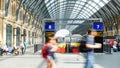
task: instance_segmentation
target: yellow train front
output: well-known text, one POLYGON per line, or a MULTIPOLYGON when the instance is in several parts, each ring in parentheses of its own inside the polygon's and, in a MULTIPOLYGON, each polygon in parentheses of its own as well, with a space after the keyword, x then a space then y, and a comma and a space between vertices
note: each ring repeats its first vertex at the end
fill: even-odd
POLYGON ((58 52, 63 53, 79 53, 80 51, 80 43, 82 38, 80 37, 69 37, 65 38, 60 38, 58 41, 58 48, 59 46, 58 52))
MULTIPOLYGON (((85 45, 86 45, 86 36, 82 37, 84 36, 73 35, 75 36, 66 37, 64 38, 60 38, 58 41, 58 48, 59 46, 58 52, 61 53, 86 53, 87 51, 87 49, 85 45)), ((95 37, 95 42, 97 43, 101 43, 103 45, 103 37, 98 35, 98 36, 95 37)), ((94 49, 95 52, 98 53, 103 53, 103 47, 102 45, 102 48, 98 49, 94 49)), ((99 33, 98 32, 98 34, 99 34, 99 33)))

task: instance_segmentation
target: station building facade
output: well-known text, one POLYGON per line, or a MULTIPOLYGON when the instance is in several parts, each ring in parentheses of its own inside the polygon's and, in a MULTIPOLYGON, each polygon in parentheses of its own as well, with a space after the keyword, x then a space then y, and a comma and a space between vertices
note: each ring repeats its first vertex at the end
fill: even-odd
POLYGON ((0 0, 0 37, 1 45, 5 45, 12 46, 15 44, 18 46, 20 45, 20 41, 24 41, 23 42, 25 41, 29 43, 29 45, 38 44, 40 44, 41 40, 41 32, 42 34, 41 30, 42 24, 41 26, 42 21, 36 19, 27 11, 23 5, 19 6, 20 1, 18 0, 0 0))

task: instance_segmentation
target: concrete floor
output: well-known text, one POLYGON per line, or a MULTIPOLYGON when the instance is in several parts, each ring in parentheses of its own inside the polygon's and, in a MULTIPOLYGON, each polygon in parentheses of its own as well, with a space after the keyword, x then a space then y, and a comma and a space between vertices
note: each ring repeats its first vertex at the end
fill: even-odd
MULTIPOLYGON (((43 58, 39 55, 25 54, 27 55, 12 56, 4 56, 0 57, 0 68, 46 68, 46 63, 43 58)), ((61 54, 57 53, 56 55, 57 59, 57 68, 84 68, 85 60, 84 55, 82 54, 61 54)), ((119 68, 120 66, 120 62, 119 64, 120 60, 120 54, 119 54, 120 52, 117 52, 110 55, 111 54, 95 54, 96 59, 95 68, 119 68)))

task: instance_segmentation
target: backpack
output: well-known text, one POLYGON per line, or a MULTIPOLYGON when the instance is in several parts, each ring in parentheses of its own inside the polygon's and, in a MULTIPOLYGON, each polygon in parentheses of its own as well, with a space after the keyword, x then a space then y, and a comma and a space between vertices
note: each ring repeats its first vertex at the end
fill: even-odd
POLYGON ((42 48, 42 57, 46 59, 49 53, 48 52, 48 45, 44 45, 42 48))

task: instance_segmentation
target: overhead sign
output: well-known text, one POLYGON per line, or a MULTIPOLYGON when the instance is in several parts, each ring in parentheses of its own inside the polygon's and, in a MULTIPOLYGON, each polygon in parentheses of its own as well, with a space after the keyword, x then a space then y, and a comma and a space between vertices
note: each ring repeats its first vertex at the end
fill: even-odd
POLYGON ((45 30, 48 31, 54 31, 55 29, 55 23, 53 22, 46 22, 45 25, 45 30))
POLYGON ((103 31, 103 23, 101 22, 96 22, 94 23, 93 24, 93 29, 97 31, 103 31))

